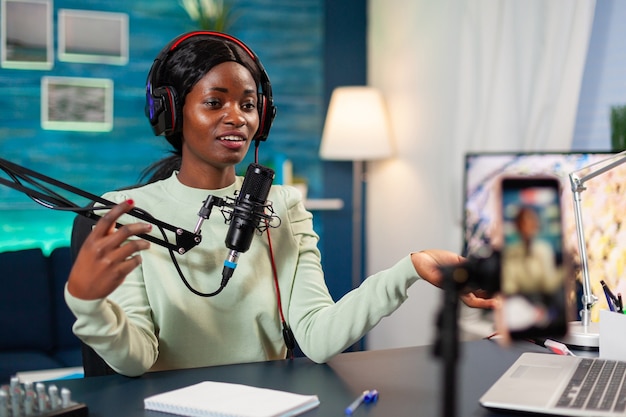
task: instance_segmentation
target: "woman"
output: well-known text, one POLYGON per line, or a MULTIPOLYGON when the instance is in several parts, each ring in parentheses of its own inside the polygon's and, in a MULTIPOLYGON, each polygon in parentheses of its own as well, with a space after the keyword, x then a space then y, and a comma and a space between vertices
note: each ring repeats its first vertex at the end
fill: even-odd
MULTIPOLYGON (((284 358, 288 347, 283 335, 292 332, 303 353, 316 362, 324 362, 354 343, 407 299, 407 288, 421 278, 438 285, 440 265, 461 262, 459 255, 437 250, 418 252, 404 257, 393 267, 370 277, 335 304, 325 285, 311 214, 304 209, 301 195, 292 187, 272 186, 268 199, 281 222, 279 227, 268 229, 261 237, 256 236, 226 287, 215 297, 195 296, 181 280, 181 276, 197 291, 208 295, 219 287, 226 250, 223 243, 228 227, 220 215, 211 216, 201 225, 202 243, 184 255, 175 257, 182 273, 178 272, 166 249, 139 239, 127 240, 137 234, 159 233, 148 225, 123 215, 136 205, 156 218, 192 230, 200 207, 208 195, 226 199, 242 188, 243 178, 236 175, 235 166, 242 161, 253 141, 257 144, 266 138, 274 115, 269 79, 257 57, 243 43, 227 35, 213 32, 194 32, 177 37, 158 55, 148 77, 146 113, 157 135, 163 134, 174 147, 174 156, 163 161, 154 169, 162 179, 140 187, 106 194, 102 197, 118 204, 101 219, 83 243, 66 285, 66 301, 77 318, 73 331, 116 371, 133 377, 148 371, 267 360, 284 358), (125 226, 113 229, 118 217, 125 226)), ((463 297, 469 306, 490 308, 492 303, 469 294, 463 297)))

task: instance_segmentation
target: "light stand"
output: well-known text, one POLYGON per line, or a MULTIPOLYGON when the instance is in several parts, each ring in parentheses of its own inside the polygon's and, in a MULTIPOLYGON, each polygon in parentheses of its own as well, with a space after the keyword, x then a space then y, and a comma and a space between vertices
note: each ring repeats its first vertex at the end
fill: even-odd
POLYGON ((583 348, 599 349, 599 324, 591 322, 590 315, 591 309, 598 299, 591 291, 591 285, 582 216, 581 199, 581 193, 586 189, 584 185, 587 181, 596 177, 626 162, 626 150, 610 157, 570 173, 569 177, 574 199, 574 210, 582 274, 583 293, 581 298, 582 306, 580 313, 581 320, 569 323, 568 334, 563 342, 568 345, 583 348))
POLYGON ((353 206, 352 215, 352 221, 353 227, 352 232, 352 287, 355 288, 361 284, 363 277, 363 243, 364 239, 363 228, 363 212, 364 208, 363 201, 364 173, 364 162, 356 159, 353 163, 353 187, 352 202, 353 206))

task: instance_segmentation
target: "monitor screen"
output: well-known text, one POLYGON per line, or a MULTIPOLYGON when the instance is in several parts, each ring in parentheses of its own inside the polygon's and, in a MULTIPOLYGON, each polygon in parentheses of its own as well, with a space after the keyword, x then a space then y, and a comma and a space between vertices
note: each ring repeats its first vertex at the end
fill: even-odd
MULTIPOLYGON (((469 153, 465 155, 464 194, 463 255, 471 255, 490 245, 498 211, 497 186, 499 179, 504 175, 528 175, 547 174, 559 177, 562 185, 562 212, 564 232, 564 250, 572 256, 577 280, 581 280, 580 263, 572 187, 570 183, 569 174, 605 160, 615 154, 604 152, 578 152, 512 153, 469 153)), ((626 197, 622 196, 626 190, 626 163, 586 181, 584 190, 580 192, 582 220, 592 293, 598 297, 598 301, 592 310, 592 320, 597 321, 600 309, 608 308, 600 283, 602 279, 616 292, 622 292, 626 297, 626 220, 626 197)))

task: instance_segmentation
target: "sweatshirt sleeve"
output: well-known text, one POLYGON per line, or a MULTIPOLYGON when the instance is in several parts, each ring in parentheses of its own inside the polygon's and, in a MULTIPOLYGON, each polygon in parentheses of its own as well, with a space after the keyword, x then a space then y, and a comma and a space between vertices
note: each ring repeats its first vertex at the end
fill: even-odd
POLYGON ((158 349, 158 343, 153 332, 145 331, 129 322, 127 315, 118 305, 108 299, 90 300, 83 300, 70 295, 66 284, 65 293, 66 303, 77 319, 72 327, 75 335, 97 352, 116 372, 129 376, 139 376, 146 372, 156 360, 158 349))
POLYGON ((327 288, 321 266, 320 252, 317 248, 317 236, 313 233, 311 216, 301 204, 294 203, 290 209, 290 221, 293 233, 299 246, 299 254, 289 308, 289 318, 292 329, 300 347, 309 358, 320 363, 325 362, 357 341, 377 324, 384 317, 396 310, 408 298, 407 289, 419 279, 409 255, 402 258, 396 264, 365 279, 360 286, 349 292, 335 303, 327 288))

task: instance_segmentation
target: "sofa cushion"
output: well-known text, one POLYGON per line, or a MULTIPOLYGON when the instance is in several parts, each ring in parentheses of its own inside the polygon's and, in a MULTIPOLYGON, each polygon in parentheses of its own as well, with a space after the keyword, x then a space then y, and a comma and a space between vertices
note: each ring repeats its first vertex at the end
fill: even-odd
POLYGON ((82 366, 83 364, 82 350, 80 344, 79 346, 71 348, 60 349, 54 352, 51 358, 58 362, 60 367, 75 367, 82 366))
POLYGON ((44 353, 36 351, 6 351, 0 352, 0 384, 7 384, 12 376, 18 372, 55 369, 63 367, 58 361, 44 353))
POLYGON ((0 280, 4 289, 0 294, 0 347, 0 351, 25 349, 32 350, 50 351, 54 347, 53 333, 56 325, 53 321, 52 312, 51 288, 48 272, 48 263, 41 249, 25 249, 27 250, 11 251, 0 253, 0 280))

